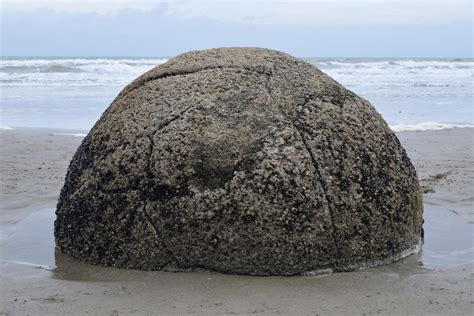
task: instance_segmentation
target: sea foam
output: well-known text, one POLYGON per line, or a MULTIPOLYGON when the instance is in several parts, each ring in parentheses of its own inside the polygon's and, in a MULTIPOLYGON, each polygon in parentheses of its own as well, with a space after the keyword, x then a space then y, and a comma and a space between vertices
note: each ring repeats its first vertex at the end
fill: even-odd
MULTIPOLYGON (((90 129, 101 114, 127 84, 145 72, 167 61, 168 57, 138 58, 67 58, 1 57, 0 62, 0 103, 2 104, 1 123, 7 126, 44 127, 61 129, 86 130, 90 129)), ((470 127, 474 116, 472 80, 474 76, 474 59, 412 59, 408 58, 394 59, 370 58, 305 58, 310 62, 352 91, 371 102, 378 112, 389 122, 398 122, 392 127, 396 131, 414 131, 447 129, 457 127, 470 127), (417 124, 411 122, 426 122, 417 124)))
POLYGON ((52 135, 61 136, 67 136, 80 137, 84 137, 88 135, 84 133, 55 133, 52 135))
POLYGON ((390 126, 394 132, 413 131, 417 131, 438 130, 443 130, 457 128, 474 128, 474 124, 452 124, 448 123, 428 122, 420 122, 422 123, 410 124, 399 124, 390 126))

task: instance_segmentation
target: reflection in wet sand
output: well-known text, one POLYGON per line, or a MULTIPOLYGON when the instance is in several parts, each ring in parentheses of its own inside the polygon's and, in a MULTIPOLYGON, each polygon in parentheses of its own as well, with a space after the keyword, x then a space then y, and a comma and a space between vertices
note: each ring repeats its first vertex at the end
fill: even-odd
MULTIPOLYGON (((185 278, 200 279, 207 279, 208 277, 229 279, 252 278, 244 276, 233 276, 205 271, 197 272, 175 273, 160 271, 149 271, 127 270, 96 266, 75 261, 54 248, 53 224, 55 215, 53 209, 45 209, 34 213, 16 225, 15 232, 8 236, 0 248, 2 261, 34 266, 50 270, 52 278, 64 280, 112 281, 145 280, 155 279, 160 281, 185 278)), ((472 224, 466 223, 462 218, 442 207, 435 205, 425 205, 425 242, 421 251, 398 262, 388 265, 371 268, 372 272, 397 273, 402 277, 414 274, 423 273, 428 269, 447 268, 473 262, 472 224)), ((308 278, 308 276, 299 276, 298 278, 308 278)))

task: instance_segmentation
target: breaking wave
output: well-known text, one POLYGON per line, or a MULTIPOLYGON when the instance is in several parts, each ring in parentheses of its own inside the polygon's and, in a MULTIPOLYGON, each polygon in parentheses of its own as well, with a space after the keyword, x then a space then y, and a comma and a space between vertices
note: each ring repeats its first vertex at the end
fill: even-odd
POLYGON ((135 77, 152 68, 169 60, 165 58, 120 59, 108 58, 100 58, 90 59, 80 58, 36 59, 32 58, 18 59, 7 58, 0 60, 0 86, 20 86, 31 85, 35 86, 42 85, 48 86, 75 85, 79 86, 98 85, 121 85, 125 84, 135 77))
POLYGON ((443 130, 457 128, 474 128, 474 124, 452 124, 448 123, 428 122, 421 122, 423 123, 409 124, 399 124, 390 126, 394 132, 413 131, 417 131, 438 130, 443 130))
POLYGON ((80 137, 84 137, 88 135, 85 133, 54 133, 54 135, 61 136, 67 136, 80 137))
MULTIPOLYGON (((143 73, 167 61, 167 57, 143 58, 80 58, 0 57, 0 102, 2 106, 1 123, 8 126, 35 126, 44 124, 48 127, 88 129, 106 108, 124 86, 143 73), (72 121, 78 122, 74 126, 70 126, 72 121)), ((391 127, 396 131, 414 131, 447 129, 458 127, 470 127, 474 116, 473 99, 474 58, 435 59, 331 58, 304 58, 355 93, 369 100, 388 122, 398 122, 391 127), (416 124, 411 122, 425 122, 416 124)))

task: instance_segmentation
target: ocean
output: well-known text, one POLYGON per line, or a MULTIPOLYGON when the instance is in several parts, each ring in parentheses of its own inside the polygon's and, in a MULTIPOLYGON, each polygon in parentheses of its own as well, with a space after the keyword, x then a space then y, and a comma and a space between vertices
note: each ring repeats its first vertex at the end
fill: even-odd
MULTIPOLYGON (((0 130, 18 127, 44 127, 84 131, 89 130, 123 87, 136 77, 155 66, 167 61, 167 57, 147 58, 76 58, 1 57, 0 62, 0 81, 1 97, 0 130)), ((474 59, 394 59, 372 58, 368 59, 340 58, 304 58, 348 88, 371 102, 395 131, 438 129, 474 126, 474 100, 473 93, 474 59)))

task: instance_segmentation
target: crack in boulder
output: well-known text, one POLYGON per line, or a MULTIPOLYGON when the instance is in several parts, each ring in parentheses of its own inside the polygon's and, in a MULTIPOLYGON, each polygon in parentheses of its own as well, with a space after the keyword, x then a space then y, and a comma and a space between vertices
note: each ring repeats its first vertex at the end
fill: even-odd
MULTIPOLYGON (((329 213, 331 222, 332 232, 331 232, 334 243, 336 250, 337 256, 336 260, 334 264, 335 269, 337 265, 338 258, 341 258, 341 251, 340 251, 337 239, 336 227, 334 221, 335 215, 331 205, 331 202, 328 196, 327 190, 316 159, 308 143, 307 142, 303 132, 298 128, 293 120, 286 115, 278 102, 277 104, 278 108, 280 112, 285 119, 289 120, 292 126, 298 133, 305 148, 309 155, 314 169, 318 177, 318 181, 323 191, 324 197, 328 206, 329 213)), ((267 80, 265 83, 265 87, 270 97, 272 96, 270 85, 270 81, 273 75, 276 71, 275 66, 273 69, 272 75, 269 75, 267 80)), ((308 97, 301 106, 305 107, 307 103, 311 100, 311 97, 308 97)), ((302 125, 301 121, 297 121, 298 123, 302 125)))
POLYGON ((151 217, 147 212, 148 202, 147 200, 144 200, 143 213, 145 219, 153 231, 155 236, 156 244, 160 245, 161 244, 168 255, 169 257, 169 261, 168 261, 164 264, 165 266, 174 261, 179 267, 179 263, 172 252, 169 248, 164 241, 164 237, 163 239, 160 232, 160 229, 156 226, 151 217))
POLYGON ((171 70, 168 72, 164 71, 163 73, 143 78, 140 77, 136 79, 136 81, 131 83, 129 87, 127 87, 120 93, 119 97, 123 98, 135 90, 139 88, 152 81, 163 79, 171 77, 182 76, 190 75, 209 70, 229 70, 236 69, 245 70, 256 73, 264 75, 271 75, 271 73, 266 72, 253 68, 249 67, 237 66, 232 66, 213 66, 203 67, 185 71, 187 70, 171 70))
POLYGON ((320 171, 318 164, 314 155, 305 137, 303 132, 297 128, 295 124, 292 122, 293 126, 300 136, 303 144, 307 151, 310 156, 313 166, 318 177, 319 183, 323 191, 326 202, 328 206, 329 213, 332 227, 332 235, 334 242, 337 254, 338 254, 338 258, 336 257, 335 268, 337 264, 337 259, 342 256, 338 245, 336 229, 335 225, 334 220, 335 215, 331 205, 331 201, 328 194, 327 189, 320 171))
MULTIPOLYGON (((192 109, 198 107, 193 105, 186 108, 178 113, 167 120, 159 124, 156 130, 146 137, 149 139, 149 146, 147 154, 148 159, 145 168, 145 173, 147 178, 147 182, 154 182, 154 176, 151 170, 152 164, 152 155, 155 147, 154 136, 161 130, 165 128, 175 121, 183 116, 187 112, 192 109)), ((152 228, 155 234, 156 241, 159 245, 161 243, 170 257, 171 259, 166 263, 168 264, 174 260, 179 266, 179 262, 172 253, 166 245, 163 238, 160 238, 159 229, 155 225, 152 219, 147 211, 148 203, 148 199, 144 196, 144 202, 143 213, 146 220, 152 228)))

